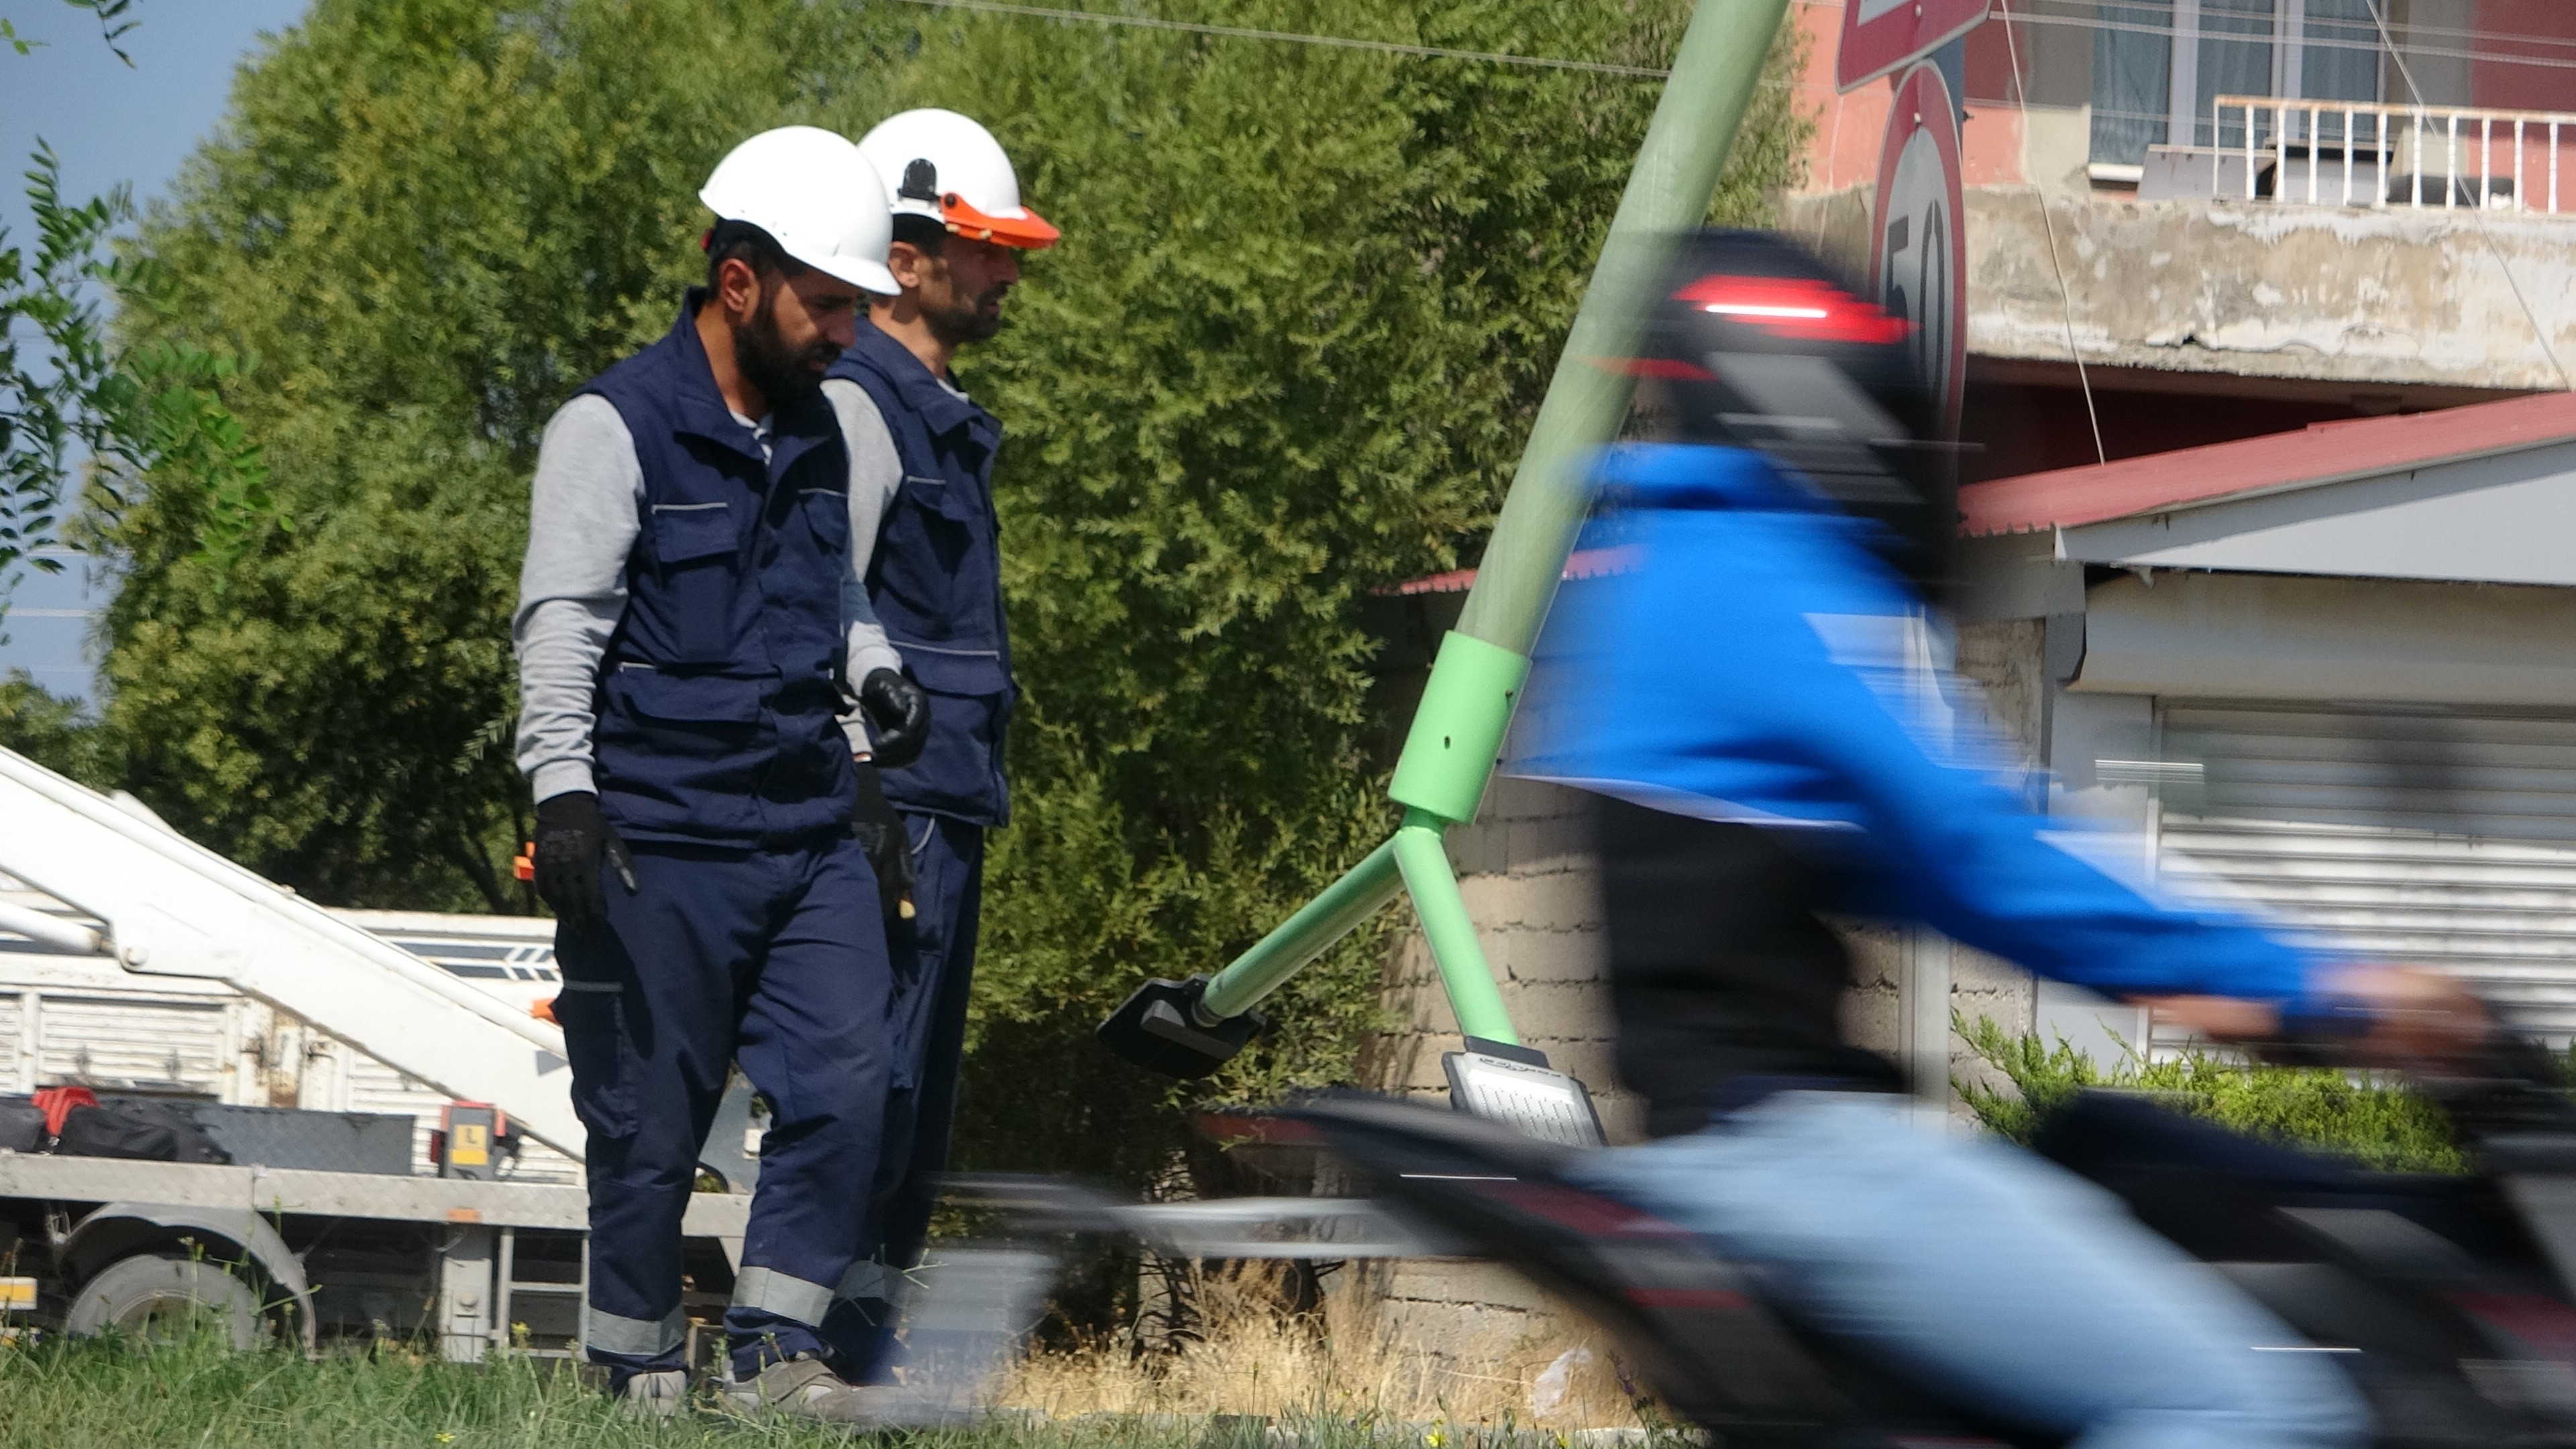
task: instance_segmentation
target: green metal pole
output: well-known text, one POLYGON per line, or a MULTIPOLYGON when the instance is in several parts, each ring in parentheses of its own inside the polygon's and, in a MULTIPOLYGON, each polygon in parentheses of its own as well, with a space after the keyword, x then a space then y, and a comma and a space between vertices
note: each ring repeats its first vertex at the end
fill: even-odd
POLYGON ((1487 963, 1445 852, 1445 822, 1412 811, 1391 842, 1460 1029, 1466 1035, 1513 1045, 1521 1044, 1487 963))
POLYGON ((1406 823, 1390 841, 1208 982, 1197 1009, 1204 1019, 1233 1017, 1261 999, 1391 898, 1398 870, 1411 893, 1462 1029, 1471 1035, 1517 1043, 1441 844, 1445 826, 1472 820, 1491 774, 1539 631, 1590 501, 1582 460, 1615 435, 1629 404, 1632 382, 1625 372, 1596 364, 1632 353, 1640 317, 1676 235, 1700 225, 1789 0, 1701 0, 1683 41, 1456 628, 1445 637, 1390 786, 1390 796, 1408 807, 1406 823))
POLYGON ((1632 397, 1632 377, 1596 363, 1631 356, 1648 295, 1667 263, 1675 236, 1702 224, 1726 158, 1754 95, 1769 47, 1789 0, 1703 0, 1687 31, 1461 615, 1457 631, 1525 656, 1536 639, 1589 504, 1589 490, 1580 471, 1587 453, 1614 438, 1632 397))
POLYGON ((1216 1018, 1235 1017, 1253 1006, 1391 900, 1400 888, 1396 842, 1390 839, 1270 933, 1210 983, 1200 1002, 1207 1015, 1216 1018))

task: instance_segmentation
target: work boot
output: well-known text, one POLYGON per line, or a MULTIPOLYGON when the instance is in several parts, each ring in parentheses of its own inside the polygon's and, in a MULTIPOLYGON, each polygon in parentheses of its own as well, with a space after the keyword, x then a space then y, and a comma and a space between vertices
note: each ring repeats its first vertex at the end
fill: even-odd
POLYGON ((722 1391, 730 1407, 752 1416, 775 1415, 839 1423, 866 1423, 879 1418, 886 1404, 887 1391, 852 1385, 833 1372, 821 1359, 807 1354, 771 1364, 750 1379, 728 1378, 722 1391))
POLYGON ((668 1419, 676 1416, 689 1394, 688 1376, 683 1369, 633 1373, 612 1395, 620 1416, 633 1419, 668 1419))

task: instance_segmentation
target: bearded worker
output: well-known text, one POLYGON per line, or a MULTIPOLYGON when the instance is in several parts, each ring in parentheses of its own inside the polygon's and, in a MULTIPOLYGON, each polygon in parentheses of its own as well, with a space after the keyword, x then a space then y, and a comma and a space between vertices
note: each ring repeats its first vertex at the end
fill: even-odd
MULTIPOLYGON (((1058 230, 1023 205, 1011 160, 981 124, 951 111, 928 109, 896 114, 857 143, 892 201, 891 294, 877 297, 823 387, 850 446, 851 559, 848 656, 909 856, 911 914, 895 909, 887 927, 894 964, 894 1068, 883 1169, 869 1208, 869 1255, 844 1284, 831 1323, 843 1373, 859 1379, 883 1376, 901 1274, 924 1248, 936 1177, 947 1161, 977 934, 985 832, 1008 818, 1004 744, 1015 693, 1002 601, 997 521, 990 483, 1002 427, 961 389, 950 368, 958 352, 999 332, 1004 299, 1020 278, 1020 252, 1054 245, 1058 230)), ((872 746, 854 719, 853 748, 872 746)))
POLYGON ((561 1021, 587 1141, 590 1245, 586 1350, 631 1412, 670 1414, 686 1396, 681 1227, 704 1140, 736 1060, 772 1110, 726 1325, 731 1370, 720 1391, 739 1408, 856 1419, 865 1399, 827 1368, 819 1328, 862 1235, 852 1210, 875 1182, 892 1060, 887 1021, 891 977, 870 840, 893 837, 882 800, 858 777, 838 715, 849 706, 841 581, 850 566, 848 451, 820 384, 853 337, 866 289, 887 292, 888 205, 873 171, 845 137, 793 126, 756 135, 725 157, 699 195, 717 217, 705 240, 707 273, 664 338, 591 380, 549 422, 539 457, 515 638, 523 688, 517 759, 536 796, 535 885, 557 915, 561 1021))

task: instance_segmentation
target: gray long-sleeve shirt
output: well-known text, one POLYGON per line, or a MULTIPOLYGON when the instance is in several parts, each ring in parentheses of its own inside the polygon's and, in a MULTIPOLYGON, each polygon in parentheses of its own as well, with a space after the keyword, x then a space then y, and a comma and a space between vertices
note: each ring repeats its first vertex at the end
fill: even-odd
MULTIPOLYGON (((530 531, 513 634, 521 674, 517 761, 538 800, 566 792, 596 790, 592 765, 596 691, 602 659, 626 606, 625 570, 639 534, 643 475, 631 434, 613 405, 597 394, 585 394, 559 408, 543 435, 533 486, 530 531)), ((902 470, 889 429, 870 398, 854 384, 835 379, 823 384, 848 446, 851 555, 840 585, 846 677, 854 686, 876 668, 901 669, 901 661, 875 617, 864 583, 886 509, 901 483, 902 470)), ((853 706, 841 718, 855 753, 869 749, 863 721, 853 706)))

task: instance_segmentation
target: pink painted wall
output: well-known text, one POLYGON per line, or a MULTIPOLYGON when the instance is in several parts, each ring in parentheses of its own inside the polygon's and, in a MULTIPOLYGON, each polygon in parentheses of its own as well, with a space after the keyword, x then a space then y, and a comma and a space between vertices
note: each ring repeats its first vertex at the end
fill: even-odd
MULTIPOLYGON (((2576 113, 2576 0, 2479 0, 2468 38, 2442 37, 2433 44, 2467 45, 2480 56, 2471 62, 2472 104, 2486 108, 2576 113)), ((1808 39, 1808 62, 1799 86, 1799 102, 1818 122, 1808 154, 1807 189, 1828 192, 1874 181, 1894 81, 1874 81, 1845 96, 1834 91, 1833 68, 1845 0, 1796 0, 1795 20, 1808 39)), ((2030 26, 2013 15, 2018 0, 1999 0, 1995 16, 1968 37, 1966 63, 1968 121, 1963 131, 1964 182, 1970 186, 2023 183, 2029 180, 2016 55, 2026 68, 2033 53, 2030 26)), ((2527 132, 2520 155, 2527 207, 2576 211, 2576 130, 2562 135, 2557 159, 2563 174, 2556 208, 2550 202, 2550 149, 2545 132, 2527 132)), ((2464 174, 2515 175, 2515 147, 2508 130, 2483 143, 2474 133, 2463 134, 2459 170, 2464 174)), ((2439 158, 2428 153, 2428 169, 2441 170, 2439 158)))
MULTIPOLYGON (((1816 118, 1816 132, 1808 151, 1807 190, 1822 192, 1875 182, 1895 82, 1893 78, 1870 82, 1844 96, 1835 91, 1833 71, 1843 18, 1843 0, 1798 0, 1795 19, 1808 40, 1808 61, 1798 89, 1800 106, 1816 118)), ((1964 182, 1970 186, 2024 182, 2023 125, 2017 108, 2001 20, 1992 20, 1969 36, 1967 63, 1968 120, 1962 133, 1964 182)))
POLYGON ((2473 28, 2482 34, 2471 45, 2482 57, 2471 63, 2472 104, 2487 108, 2567 112, 2576 110, 2576 56, 2576 4, 2566 0, 2480 0, 2473 28), (2501 57, 2541 59, 2556 62, 2552 66, 2518 63, 2501 57))

